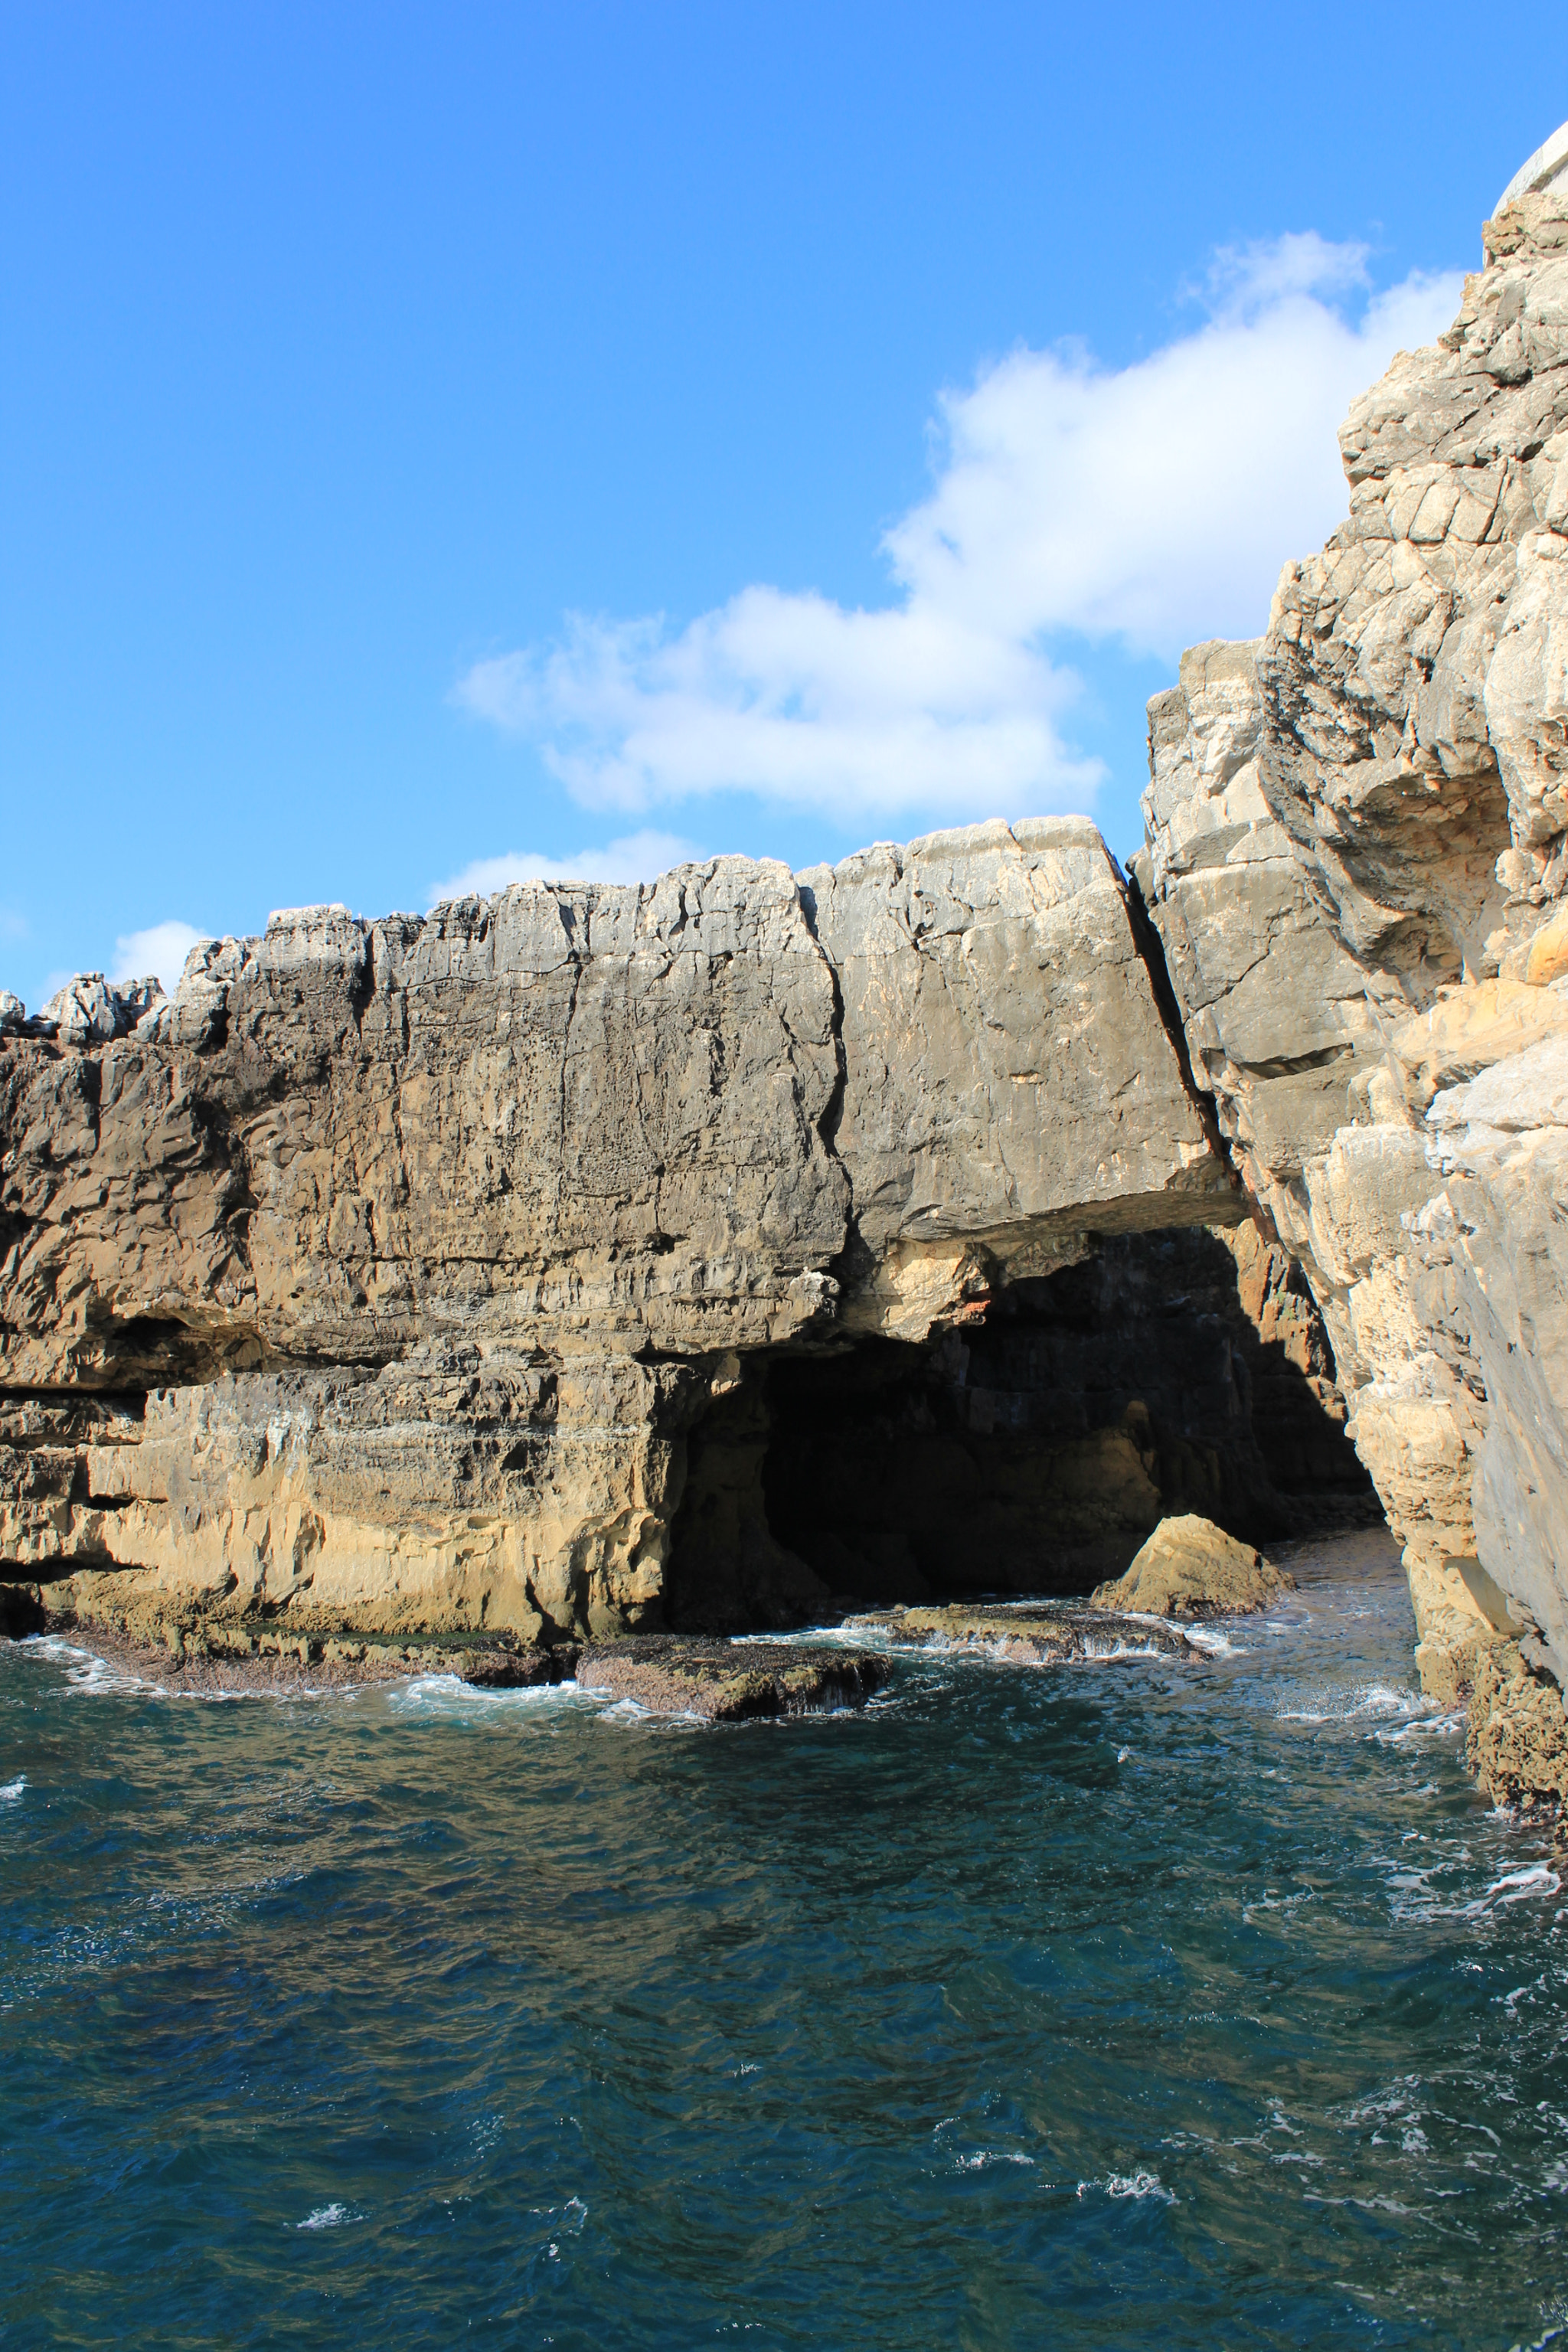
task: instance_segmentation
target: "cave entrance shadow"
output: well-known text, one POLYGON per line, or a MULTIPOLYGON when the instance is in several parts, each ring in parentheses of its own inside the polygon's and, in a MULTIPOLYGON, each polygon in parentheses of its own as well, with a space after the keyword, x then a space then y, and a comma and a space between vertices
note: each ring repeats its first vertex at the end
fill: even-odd
POLYGON ((1197 1228, 1106 1237, 1077 1265, 1005 1288, 976 1320, 938 1330, 923 1346, 874 1339, 833 1350, 782 1350, 751 1358, 689 1436, 686 1485, 671 1532, 666 1614, 677 1629, 721 1631, 797 1626, 848 1608, 995 1594, 1073 1595, 1121 1570, 1161 1517, 1196 1510, 1246 1541, 1261 1543, 1382 1521, 1375 1496, 1347 1437, 1329 1341, 1303 1279, 1283 1252, 1246 1225, 1223 1234, 1197 1228))

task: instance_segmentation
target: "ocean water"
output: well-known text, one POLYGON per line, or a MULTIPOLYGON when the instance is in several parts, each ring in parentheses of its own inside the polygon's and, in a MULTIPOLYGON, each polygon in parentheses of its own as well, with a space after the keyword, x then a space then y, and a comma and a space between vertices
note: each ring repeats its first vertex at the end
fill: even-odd
POLYGON ((421 2345, 963 2347, 1506 2346, 1546 2339, 1568 2312, 1568 1948, 1558 1870, 1542 1833, 1489 1813, 1461 1771, 1461 1729, 1417 1697, 1404 1582, 1383 1538, 1302 1549, 1297 1599, 1218 1639, 1196 1666, 1153 1656, 1052 1670, 911 1655, 864 1713, 721 1729, 651 1720, 580 1692, 484 1696, 432 1681, 317 1699, 201 1702, 136 1686, 58 1642, 0 1646, 0 1880, 4 1943, 0 2159, 0 2340, 8 2346, 421 2345))

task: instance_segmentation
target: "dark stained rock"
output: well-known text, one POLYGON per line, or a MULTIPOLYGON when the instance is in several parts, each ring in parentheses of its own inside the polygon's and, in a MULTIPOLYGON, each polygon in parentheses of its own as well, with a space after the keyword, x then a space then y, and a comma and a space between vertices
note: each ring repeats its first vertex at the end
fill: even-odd
POLYGON ((882 1685, 889 1671, 885 1659, 858 1651, 769 1643, 738 1643, 670 1636, 649 1636, 591 1644, 581 1652, 576 1673, 580 1685, 632 1700, 658 1715, 695 1715, 711 1722, 798 1715, 859 1704, 882 1685))

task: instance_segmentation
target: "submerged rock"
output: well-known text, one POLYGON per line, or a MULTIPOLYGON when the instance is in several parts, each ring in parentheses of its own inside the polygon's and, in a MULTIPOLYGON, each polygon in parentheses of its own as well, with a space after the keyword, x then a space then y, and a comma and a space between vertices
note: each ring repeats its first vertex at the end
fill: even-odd
POLYGON ((1191 1617, 1247 1613, 1263 1609, 1286 1591, 1294 1590, 1294 1579, 1268 1561, 1256 1548, 1238 1542, 1209 1520, 1194 1513, 1163 1519, 1121 1578, 1096 1588, 1090 1606, 1099 1611, 1147 1612, 1163 1616, 1191 1617))
POLYGON ((979 1652, 1010 1664, 1056 1664, 1153 1650, 1170 1654, 1193 1655, 1194 1646, 1184 1633, 1127 1615, 1110 1615, 1091 1608, 1068 1609, 1043 1604, 986 1609, 963 1606, 906 1609, 853 1620, 852 1623, 879 1630, 899 1645, 979 1652))
POLYGON ((631 1700, 658 1715, 694 1715, 712 1723, 801 1715, 859 1704, 883 1685, 889 1671, 884 1659, 861 1652, 779 1644, 745 1644, 669 1636, 648 1636, 588 1644, 578 1658, 577 1678, 582 1686, 631 1700))

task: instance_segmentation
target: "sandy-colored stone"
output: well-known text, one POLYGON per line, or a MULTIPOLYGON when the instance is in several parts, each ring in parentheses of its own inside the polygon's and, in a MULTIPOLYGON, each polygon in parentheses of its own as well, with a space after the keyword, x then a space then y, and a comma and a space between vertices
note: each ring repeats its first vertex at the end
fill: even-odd
POLYGON ((1568 1674, 1568 1274, 1560 1242, 1568 1200, 1568 189, 1521 181, 1483 231, 1486 268, 1467 280, 1458 319, 1435 347, 1401 353, 1342 430, 1350 514, 1320 555, 1286 566, 1262 640, 1189 653, 1177 688, 1152 703, 1147 858, 1138 867, 1167 952, 1193 1059, 1252 1191, 1305 1270, 1331 1335, 1351 1433, 1405 1549, 1424 1685, 1447 1705, 1461 1698, 1512 1633, 1531 1665, 1568 1674))
POLYGON ((1512 1643, 1488 1648, 1479 1664, 1468 1713, 1466 1757, 1482 1789, 1499 1805, 1558 1812, 1568 1797, 1568 1727, 1559 1686, 1548 1675, 1531 1672, 1512 1643))
MULTIPOLYGON (((1159 1012, 1120 877, 1092 824, 1071 817, 935 835, 798 881, 781 865, 727 858, 679 869, 647 887, 535 884, 372 923, 329 907, 275 915, 262 939, 204 942, 171 995, 86 975, 0 1041, 0 1561, 86 1621, 142 1609, 230 1623, 283 1615, 299 1632, 423 1635, 480 1628, 546 1642, 657 1627, 691 1426, 761 1354, 889 1334, 908 1341, 983 1311, 1000 1286, 1080 1258, 1089 1228, 1193 1223, 1239 1213, 1159 1012)), ((790 1561, 774 1544, 758 1570, 782 1593, 790 1561)))
POLYGON ((1121 1578, 1099 1586, 1090 1597, 1094 1610, 1185 1618, 1248 1613, 1263 1609, 1294 1587, 1294 1578, 1268 1561, 1258 1549, 1237 1541, 1210 1521, 1194 1513, 1163 1518, 1121 1578))

